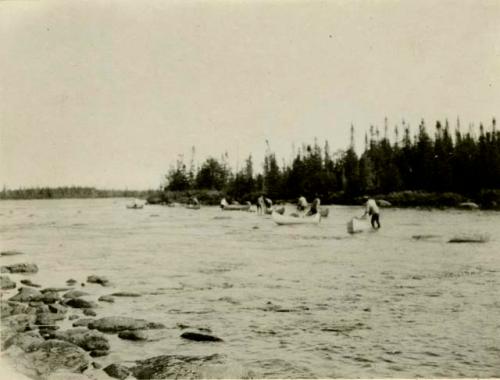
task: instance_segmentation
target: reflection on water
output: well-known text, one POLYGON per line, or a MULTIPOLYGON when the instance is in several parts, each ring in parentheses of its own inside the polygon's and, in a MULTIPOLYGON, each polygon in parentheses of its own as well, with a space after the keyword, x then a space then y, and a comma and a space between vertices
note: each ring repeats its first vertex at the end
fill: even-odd
MULTIPOLYGON (((95 296, 121 290, 142 293, 140 298, 120 298, 113 304, 99 305, 98 316, 127 315, 164 323, 167 327, 150 343, 131 343, 112 338, 112 354, 103 361, 140 359, 161 354, 222 354, 261 377, 500 377, 500 303, 497 298, 500 287, 500 214, 490 212, 383 210, 381 231, 351 236, 346 233, 346 221, 363 210, 352 207, 331 207, 329 217, 316 226, 276 226, 270 218, 244 212, 225 213, 218 208, 205 208, 200 211, 149 205, 142 210, 126 210, 126 200, 108 200, 17 201, 0 203, 2 250, 21 250, 27 255, 1 258, 2 264, 24 261, 36 262, 41 271, 29 279, 45 286, 60 286, 71 277, 82 283, 89 274, 105 275, 111 279, 114 288, 86 285, 95 296), (179 338, 183 325, 206 329, 225 340, 223 344, 201 344, 179 338), (459 233, 488 233, 490 241, 484 244, 447 244, 449 238, 459 233)), ((16 281, 24 277, 11 275, 16 281)))

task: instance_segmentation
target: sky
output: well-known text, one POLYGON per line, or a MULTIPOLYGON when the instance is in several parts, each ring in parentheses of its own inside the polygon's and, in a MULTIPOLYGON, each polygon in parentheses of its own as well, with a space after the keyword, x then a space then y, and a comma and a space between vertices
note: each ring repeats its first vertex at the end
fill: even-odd
POLYGON ((292 145, 328 140, 332 151, 348 147, 350 124, 355 125, 357 150, 362 149, 363 136, 371 124, 382 126, 386 116, 391 129, 404 118, 414 128, 423 117, 429 126, 448 117, 453 126, 458 116, 463 126, 470 123, 490 125, 492 117, 498 117, 500 102, 500 1, 195 1, 88 1, 84 2, 28 1, 5 1, 0 3, 0 175, 0 185, 10 188, 40 186, 87 186, 137 189, 158 188, 169 168, 182 155, 187 163, 195 146, 195 162, 200 163, 209 156, 219 157, 227 151, 231 165, 241 167, 245 158, 252 153, 255 169, 260 170, 267 141, 280 160, 292 158, 292 145))

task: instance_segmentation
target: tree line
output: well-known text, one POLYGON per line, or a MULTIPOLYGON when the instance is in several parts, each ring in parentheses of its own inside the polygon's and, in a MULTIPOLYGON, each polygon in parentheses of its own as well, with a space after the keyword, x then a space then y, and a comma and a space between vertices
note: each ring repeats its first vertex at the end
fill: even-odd
POLYGON ((307 199, 318 197, 326 201, 351 200, 363 195, 377 195, 408 191, 436 193, 455 193, 471 199, 488 190, 496 194, 500 188, 500 132, 496 130, 495 118, 486 128, 481 122, 478 132, 470 125, 467 132, 462 132, 459 119, 452 130, 448 121, 437 121, 431 132, 423 119, 413 135, 409 124, 395 125, 390 132, 386 118, 382 131, 377 127, 371 126, 365 135, 363 152, 358 156, 354 147, 355 131, 351 125, 351 142, 348 148, 331 153, 327 140, 321 147, 316 139, 313 144, 302 144, 291 162, 280 162, 268 145, 261 172, 256 174, 254 170, 252 156, 248 157, 240 170, 233 171, 228 164, 227 153, 218 159, 213 157, 207 158, 200 166, 195 168, 192 161, 188 168, 181 157, 167 173, 165 191, 216 190, 237 200, 253 200, 262 193, 276 200, 292 200, 304 195, 307 199))
POLYGON ((9 199, 13 200, 20 199, 51 199, 74 198, 100 198, 123 197, 134 197, 141 198, 146 197, 155 191, 113 190, 107 190, 97 189, 93 187, 81 187, 73 186, 71 187, 37 187, 31 188, 9 189, 4 187, 0 193, 0 199, 5 200, 9 199))

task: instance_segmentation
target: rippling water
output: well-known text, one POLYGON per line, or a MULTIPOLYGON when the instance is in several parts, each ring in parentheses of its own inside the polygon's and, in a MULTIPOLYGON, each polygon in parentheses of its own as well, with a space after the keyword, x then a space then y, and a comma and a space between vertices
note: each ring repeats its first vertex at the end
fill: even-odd
MULTIPOLYGON (((22 250, 26 255, 0 258, 2 263, 36 262, 41 270, 30 279, 46 286, 62 286, 69 277, 83 282, 89 274, 106 275, 113 281, 113 288, 86 285, 95 296, 120 290, 140 292, 143 297, 117 299, 114 304, 99 305, 98 316, 125 315, 164 323, 167 327, 154 342, 132 343, 111 337, 112 354, 102 359, 103 363, 144 358, 162 354, 225 354, 236 367, 251 371, 258 377, 500 377, 500 214, 492 212, 433 211, 392 209, 383 210, 381 231, 350 236, 346 232, 346 221, 363 212, 360 208, 331 206, 329 217, 316 226, 276 226, 270 218, 244 212, 226 212, 207 207, 200 211, 149 205, 141 210, 125 209, 126 199, 0 202, 2 249, 22 250), (181 340, 178 324, 209 328, 213 334, 225 339, 223 343, 199 343, 181 340), (490 241, 483 244, 448 244, 448 240, 455 235, 475 232, 489 234, 490 241), (416 240, 415 235, 432 235, 416 240)), ((224 375, 237 378, 241 372, 235 370, 224 375)))

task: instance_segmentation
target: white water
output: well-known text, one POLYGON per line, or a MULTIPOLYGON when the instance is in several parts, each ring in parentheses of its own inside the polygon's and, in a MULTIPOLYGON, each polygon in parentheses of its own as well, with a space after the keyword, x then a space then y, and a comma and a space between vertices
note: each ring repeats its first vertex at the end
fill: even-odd
MULTIPOLYGON (((167 329, 158 332, 158 341, 143 343, 127 342, 110 335, 112 354, 98 359, 104 364, 124 360, 141 359, 162 354, 226 354, 230 361, 254 372, 257 377, 500 377, 500 213, 475 211, 428 211, 391 209, 383 210, 380 231, 351 236, 346 233, 346 221, 362 212, 361 208, 331 206, 329 217, 316 226, 276 226, 270 218, 246 212, 225 212, 213 207, 198 211, 149 205, 141 210, 126 210, 127 199, 96 200, 0 201, 2 250, 18 250, 27 253, 23 256, 1 257, 1 265, 19 262, 35 262, 41 270, 29 279, 45 286, 64 286, 67 279, 74 278, 83 283, 89 274, 106 275, 114 285, 109 288, 88 284, 85 289, 96 297, 121 290, 142 293, 140 298, 117 298, 114 304, 100 304, 97 316, 124 315, 165 323, 167 329), (182 340, 177 323, 211 328, 213 334, 224 339, 223 343, 199 343, 182 340), (450 244, 446 241, 457 234, 472 232, 487 233, 491 239, 485 244, 450 244), (414 240, 412 235, 437 235, 429 240, 414 240)), ((26 276, 10 275, 16 281, 26 276)))

